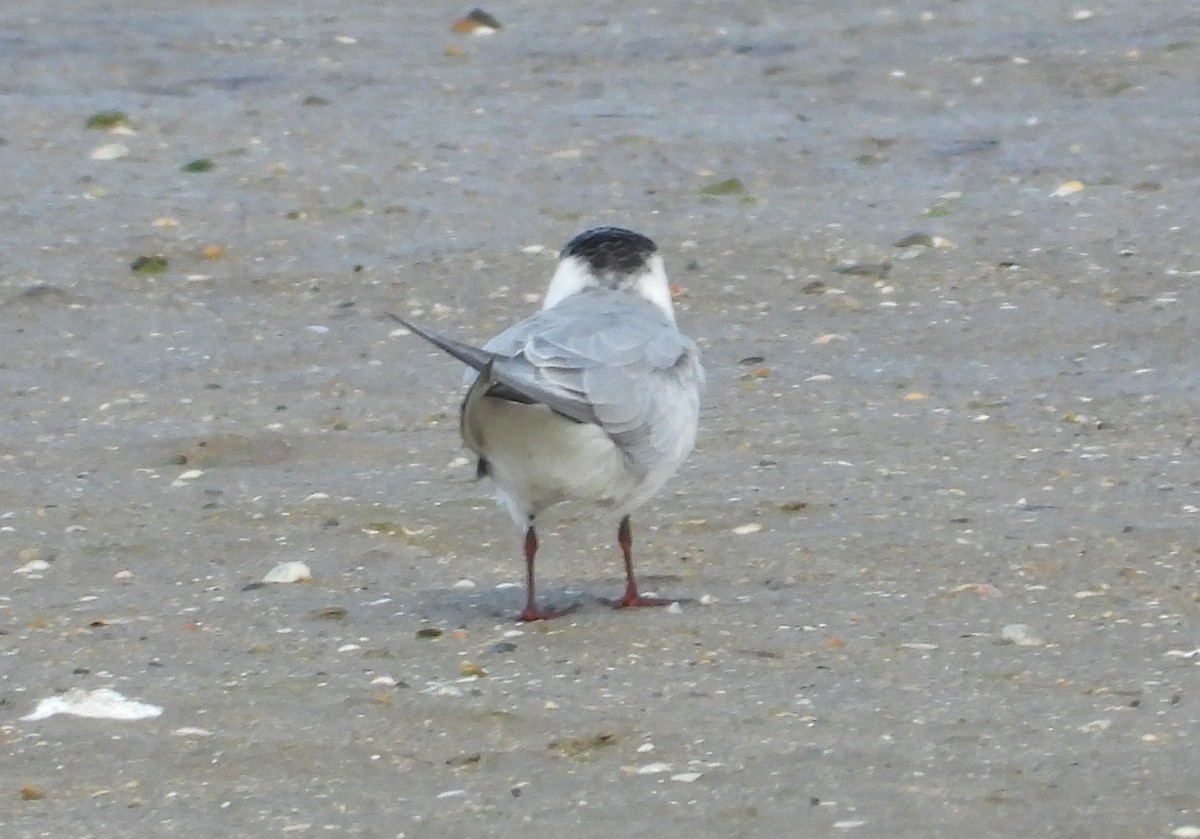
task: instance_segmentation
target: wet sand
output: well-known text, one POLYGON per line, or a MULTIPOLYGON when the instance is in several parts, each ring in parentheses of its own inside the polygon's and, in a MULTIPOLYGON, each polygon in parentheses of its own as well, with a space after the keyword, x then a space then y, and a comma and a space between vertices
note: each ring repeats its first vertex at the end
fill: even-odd
POLYGON ((0 386, 0 832, 7 836, 530 836, 1196 836, 1200 824, 1198 567, 1200 563, 1198 137, 1200 18, 1180 3, 959 2, 922 5, 666 3, 488 7, 504 27, 490 38, 452 33, 454 12, 392 4, 132 3, 7 2, 0 12, 0 386), (387 312, 405 313, 468 339, 484 339, 536 307, 559 247, 582 228, 612 222, 654 237, 678 286, 679 322, 702 343, 709 376, 699 447, 678 477, 633 520, 644 587, 686 599, 677 610, 610 611, 623 581, 613 522, 573 509, 542 536, 541 596, 583 607, 560 621, 521 626, 519 535, 473 475, 456 433, 460 369, 396 329, 387 312), (108 688, 164 710, 144 720, 21 719, 57 692, 108 688), (275 565, 305 561, 311 582, 261 585, 275 565), (89 115, 122 110, 132 134, 84 128, 89 115), (165 271, 130 270, 137 258, 162 255, 165 271))

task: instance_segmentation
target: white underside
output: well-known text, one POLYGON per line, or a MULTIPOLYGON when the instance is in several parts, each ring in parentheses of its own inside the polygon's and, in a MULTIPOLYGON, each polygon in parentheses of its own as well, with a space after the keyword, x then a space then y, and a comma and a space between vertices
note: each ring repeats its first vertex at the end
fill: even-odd
POLYGON ((677 469, 686 451, 677 459, 668 459, 647 475, 641 477, 631 472, 619 448, 598 426, 573 422, 556 414, 543 405, 528 405, 487 397, 468 401, 466 424, 483 432, 471 447, 488 461, 497 489, 497 498, 522 528, 545 509, 565 501, 577 501, 600 506, 622 516, 648 500, 677 469))

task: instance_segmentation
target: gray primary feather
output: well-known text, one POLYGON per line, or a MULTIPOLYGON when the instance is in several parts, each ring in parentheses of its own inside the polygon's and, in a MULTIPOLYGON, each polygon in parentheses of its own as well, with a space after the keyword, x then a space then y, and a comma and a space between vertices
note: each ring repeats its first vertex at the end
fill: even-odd
POLYGON ((411 330, 479 372, 491 365, 492 386, 487 396, 544 404, 565 417, 601 427, 623 452, 632 471, 644 475, 668 452, 677 449, 681 436, 692 434, 703 377, 698 348, 652 303, 623 291, 589 288, 523 320, 493 338, 482 349, 458 342, 396 318, 411 330))
POLYGON ((494 360, 493 355, 480 349, 444 336, 419 326, 395 314, 389 314, 392 318, 408 329, 474 369, 481 372, 494 360))
MULTIPOLYGON (((493 377, 489 367, 494 366, 498 357, 484 350, 452 339, 417 325, 393 313, 391 317, 413 332, 464 363, 479 373, 493 377)), ((539 400, 508 388, 497 380, 492 384, 493 394, 501 398, 532 404, 539 400)))
POLYGON ((503 355, 460 342, 414 324, 393 314, 392 317, 414 332, 482 374, 487 372, 492 381, 487 395, 528 404, 542 403, 564 416, 579 422, 595 422, 595 415, 576 400, 564 398, 554 390, 540 387, 531 375, 528 366, 519 357, 509 358, 503 355))

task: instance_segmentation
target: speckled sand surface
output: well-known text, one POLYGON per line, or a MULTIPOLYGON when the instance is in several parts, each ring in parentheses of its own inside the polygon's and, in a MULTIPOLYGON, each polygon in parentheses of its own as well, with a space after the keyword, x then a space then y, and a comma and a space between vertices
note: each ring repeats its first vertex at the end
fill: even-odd
POLYGON ((0 828, 2 837, 594 837, 1183 837, 1200 835, 1200 443, 1200 239, 1200 13, 1183 2, 682 3, 515 3, 487 7, 504 27, 489 38, 452 33, 460 9, 439 4, 8 0, 0 8, 0 828), (467 465, 456 433, 459 368, 393 328, 389 310, 480 341, 535 308, 561 244, 586 226, 629 225, 658 241, 679 290, 679 320, 705 349, 710 381, 699 447, 678 478, 633 521, 645 587, 689 599, 677 610, 611 611, 601 601, 622 586, 613 521, 571 513, 543 534, 543 597, 583 608, 560 621, 520 627, 519 537, 467 465), (131 721, 30 715, 49 697, 131 709, 100 689, 163 710, 131 721), (129 115, 129 134, 84 129, 89 115, 114 108, 129 115), (312 581, 260 585, 278 563, 302 561, 312 581), (134 273, 132 262, 162 254, 164 273, 134 273))

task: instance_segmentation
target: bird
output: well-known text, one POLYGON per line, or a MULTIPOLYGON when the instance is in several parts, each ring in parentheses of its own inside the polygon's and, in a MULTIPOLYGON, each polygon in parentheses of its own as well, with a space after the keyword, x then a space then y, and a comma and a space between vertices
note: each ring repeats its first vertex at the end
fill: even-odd
POLYGON ((579 604, 557 609, 539 606, 534 572, 539 544, 536 526, 543 511, 567 500, 596 506, 618 520, 617 538, 627 579, 624 594, 612 606, 628 608, 670 605, 671 600, 640 593, 633 566, 631 513, 651 498, 682 464, 695 446, 705 376, 698 345, 678 329, 664 261, 652 239, 622 227, 598 227, 579 233, 562 248, 540 310, 511 326, 480 347, 450 338, 393 314, 404 327, 465 364, 468 387, 459 415, 463 442, 476 456, 476 476, 494 481, 497 499, 522 531, 527 603, 518 620, 526 622, 552 619, 574 611, 579 604))

